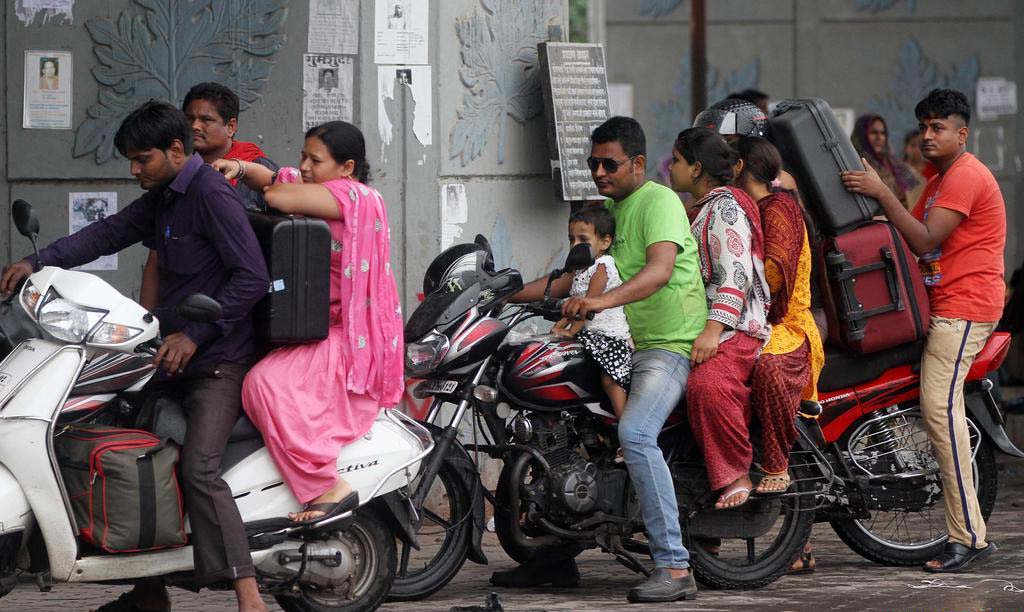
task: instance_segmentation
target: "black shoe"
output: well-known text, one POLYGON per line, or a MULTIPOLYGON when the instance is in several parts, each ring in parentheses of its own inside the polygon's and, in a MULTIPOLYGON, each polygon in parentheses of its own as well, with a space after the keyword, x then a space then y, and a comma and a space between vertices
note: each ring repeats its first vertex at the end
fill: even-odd
POLYGON ((963 569, 970 563, 974 561, 980 561, 992 555, 998 548, 995 542, 989 541, 986 547, 978 549, 968 547, 958 543, 946 542, 942 552, 934 559, 941 563, 941 567, 935 568, 927 565, 923 566, 924 571, 931 573, 948 573, 957 572, 963 569))
POLYGON ((692 600, 697 598, 697 588, 692 570, 683 578, 672 578, 668 568, 656 568, 649 578, 643 583, 631 589, 628 594, 627 600, 634 603, 671 602, 679 600, 692 600))
POLYGON ((554 587, 563 588, 572 588, 580 586, 580 574, 576 562, 572 559, 556 561, 537 561, 531 560, 511 570, 493 572, 489 582, 495 586, 511 588, 525 588, 545 585, 549 584, 554 587))

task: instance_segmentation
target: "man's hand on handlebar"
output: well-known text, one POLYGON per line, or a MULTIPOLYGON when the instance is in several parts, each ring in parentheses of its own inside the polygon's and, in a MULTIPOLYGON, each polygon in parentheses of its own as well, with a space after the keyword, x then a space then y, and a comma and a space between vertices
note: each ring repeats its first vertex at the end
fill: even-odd
POLYGON ((163 343, 156 355, 153 362, 157 367, 162 367, 172 375, 182 372, 197 349, 197 345, 183 332, 176 332, 163 339, 163 343))
POLYGON ((592 313, 595 314, 604 309, 598 298, 586 297, 571 297, 564 302, 562 306, 562 313, 565 318, 572 320, 582 320, 592 318, 592 313))
POLYGON ((17 287, 22 280, 33 273, 33 266, 27 261, 23 259, 8 265, 4 269, 2 279, 0 279, 0 291, 5 295, 10 295, 17 287))

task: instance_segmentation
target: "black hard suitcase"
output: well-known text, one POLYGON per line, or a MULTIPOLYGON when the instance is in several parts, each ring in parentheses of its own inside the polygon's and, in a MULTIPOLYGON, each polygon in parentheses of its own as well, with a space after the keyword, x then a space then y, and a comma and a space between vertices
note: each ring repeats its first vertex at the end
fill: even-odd
POLYGON ((769 136, 781 153, 786 168, 796 179, 801 195, 815 219, 821 232, 830 235, 838 235, 858 227, 879 213, 879 205, 876 200, 847 191, 838 174, 846 170, 861 170, 863 166, 851 142, 839 125, 829 104, 820 98, 783 100, 776 107, 769 121, 769 136))
POLYGON ((250 212, 249 219, 257 238, 266 261, 271 281, 268 293, 255 307, 254 316, 257 334, 264 342, 279 344, 313 342, 327 338, 329 319, 331 236, 327 223, 324 220, 250 212))

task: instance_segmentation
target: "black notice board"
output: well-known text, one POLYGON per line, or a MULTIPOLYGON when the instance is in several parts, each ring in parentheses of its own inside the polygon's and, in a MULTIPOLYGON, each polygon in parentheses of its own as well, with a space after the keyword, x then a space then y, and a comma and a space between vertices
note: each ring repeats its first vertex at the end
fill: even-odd
POLYGON ((547 42, 538 44, 549 154, 556 197, 564 201, 603 200, 592 180, 586 161, 590 154, 590 133, 609 117, 608 88, 603 46, 599 44, 547 42))

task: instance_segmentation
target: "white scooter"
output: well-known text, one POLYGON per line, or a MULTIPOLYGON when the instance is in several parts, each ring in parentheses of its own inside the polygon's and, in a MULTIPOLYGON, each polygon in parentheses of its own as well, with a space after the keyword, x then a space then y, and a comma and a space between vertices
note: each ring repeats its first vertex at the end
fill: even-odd
MULTIPOLYGON (((96 554, 80 546, 78 531, 53 448, 61 410, 89 360, 101 352, 117 351, 126 354, 153 351, 159 344, 157 319, 95 275, 47 266, 29 277, 16 299, 52 338, 24 340, 0 364, 0 598, 14 588, 16 569, 38 571, 40 588, 52 582, 128 581, 145 577, 162 577, 168 585, 188 585, 193 571, 192 546, 152 552, 96 554)), ((283 518, 300 508, 259 438, 230 443, 226 455, 235 448, 235 460, 222 476, 231 489, 247 531, 254 566, 263 592, 273 594, 280 606, 290 612, 339 612, 376 609, 387 595, 396 569, 395 538, 416 542, 406 492, 434 444, 429 431, 396 410, 384 410, 366 435, 343 449, 337 461, 338 470, 359 494, 359 509, 302 528, 283 518)), ((14 204, 15 226, 34 243, 40 225, 29 204, 19 201, 14 204)), ((219 318, 219 305, 202 295, 185 300, 195 320, 219 318)))

